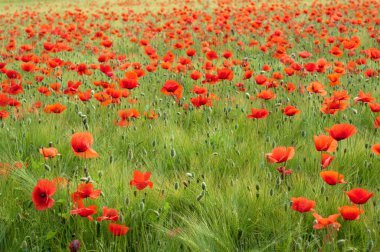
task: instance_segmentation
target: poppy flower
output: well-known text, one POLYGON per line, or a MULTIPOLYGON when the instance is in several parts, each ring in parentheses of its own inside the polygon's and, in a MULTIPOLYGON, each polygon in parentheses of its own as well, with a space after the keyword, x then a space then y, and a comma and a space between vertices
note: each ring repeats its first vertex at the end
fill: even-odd
POLYGON ((54 205, 55 201, 50 197, 55 194, 56 190, 56 185, 52 182, 48 180, 44 179, 42 179, 37 182, 37 184, 32 193, 32 200, 36 209, 40 211, 50 208, 54 205))
POLYGON ((380 143, 376 143, 378 144, 374 144, 371 148, 372 152, 377 155, 380 155, 380 143))
POLYGON ((221 80, 227 80, 231 81, 232 80, 234 76, 234 72, 231 70, 227 68, 222 68, 224 69, 218 69, 217 71, 218 79, 221 80))
POLYGON ((75 215, 79 215, 79 216, 88 218, 91 221, 93 221, 93 217, 90 215, 93 215, 97 213, 97 206, 95 205, 91 205, 87 207, 84 206, 83 203, 80 203, 76 209, 70 211, 70 214, 75 215))
POLYGON ((371 111, 375 113, 380 112, 380 103, 370 102, 368 104, 369 108, 370 106, 371 111))
POLYGON ((115 236, 120 236, 124 235, 128 232, 129 228, 127 226, 113 223, 110 223, 108 227, 109 227, 109 231, 115 236))
POLYGON ((104 220, 118 221, 117 220, 119 219, 119 215, 116 209, 109 208, 105 207, 103 207, 103 215, 101 217, 97 217, 96 221, 100 222, 104 220))
POLYGON ((311 82, 309 86, 307 87, 307 91, 308 91, 312 93, 316 93, 322 96, 324 96, 328 93, 327 92, 324 88, 324 85, 319 82, 315 81, 316 82, 311 82))
POLYGON ((194 107, 199 108, 204 105, 209 106, 213 105, 211 103, 211 99, 210 99, 205 96, 203 96, 199 95, 199 96, 192 98, 190 100, 194 107))
POLYGON ((338 209, 340 213, 343 218, 343 219, 351 221, 351 220, 355 220, 359 219, 360 215, 361 214, 365 212, 361 209, 360 209, 355 205, 351 206, 343 206, 338 208, 338 209))
POLYGON ((364 204, 372 197, 374 193, 371 193, 366 190, 362 188, 355 188, 345 193, 350 199, 354 204, 364 204))
POLYGON ((262 119, 266 118, 269 114, 269 112, 265 109, 259 109, 251 108, 251 114, 246 116, 248 117, 246 118, 253 119, 262 119))
POLYGON ((272 90, 267 89, 265 90, 264 90, 260 92, 257 94, 257 98, 259 98, 265 100, 275 99, 276 98, 276 94, 271 91, 272 90))
POLYGON ((150 112, 144 112, 144 115, 147 119, 152 120, 156 119, 158 118, 158 114, 157 114, 152 110, 148 111, 150 112))
POLYGON ((333 137, 335 140, 340 141, 350 137, 356 133, 357 131, 356 127, 354 125, 346 124, 336 124, 332 126, 331 129, 327 129, 327 130, 332 138, 333 137))
POLYGON ((293 116, 300 113, 300 109, 299 111, 296 107, 289 105, 287 106, 283 109, 283 113, 288 116, 293 116))
POLYGON ((325 154, 322 154, 321 162, 321 166, 323 169, 327 168, 334 159, 334 156, 329 155, 324 153, 325 154))
POLYGON ((354 98, 354 102, 356 103, 358 102, 369 103, 375 100, 376 99, 372 97, 370 93, 365 93, 361 90, 360 89, 358 97, 356 97, 354 98))
POLYGON ((183 86, 181 85, 177 82, 173 80, 167 80, 161 90, 161 93, 172 96, 175 96, 177 101, 178 101, 182 98, 183 86))
POLYGON ((303 213, 304 212, 308 212, 312 211, 312 210, 315 206, 315 201, 307 199, 308 198, 299 197, 297 198, 291 198, 292 204, 291 208, 296 211, 303 213))
POLYGON ((189 91, 195 93, 199 95, 203 94, 207 94, 208 91, 207 88, 196 86, 198 85, 194 85, 192 90, 189 91))
POLYGON ((380 115, 376 117, 374 123, 374 128, 380 128, 380 115))
POLYGON ((75 155, 80 157, 83 158, 93 158, 98 157, 98 155, 96 151, 91 148, 92 145, 94 140, 92 134, 88 132, 80 132, 73 134, 71 140, 71 145, 75 155))
POLYGON ((265 154, 265 157, 269 163, 280 163, 285 162, 293 158, 295 151, 294 147, 287 147, 281 146, 273 149, 271 153, 269 153, 265 154))
POLYGON ((338 143, 335 139, 330 136, 326 135, 320 135, 318 136, 314 136, 314 141, 315 147, 317 151, 322 151, 331 152, 329 153, 335 152, 336 149, 338 145, 338 143))
POLYGON ((331 171, 324 171, 320 172, 320 174, 321 178, 328 184, 330 185, 334 185, 344 183, 346 183, 346 181, 344 181, 344 177, 343 175, 338 173, 339 172, 331 171))
POLYGON ((9 116, 9 112, 8 112, 4 110, 0 110, 0 120, 4 120, 5 119, 9 116))
POLYGON ((78 202, 86 198, 95 199, 99 197, 101 193, 101 190, 94 190, 93 188, 93 184, 91 183, 81 183, 83 184, 79 184, 76 191, 71 195, 72 200, 77 203, 78 202))
POLYGON ((79 251, 80 247, 80 241, 78 240, 74 240, 69 244, 69 248, 70 252, 75 252, 79 251))
POLYGON ((131 186, 135 186, 138 190, 142 190, 148 186, 151 188, 153 187, 153 184, 149 179, 151 175, 151 173, 149 172, 145 172, 145 173, 135 170, 133 173, 133 180, 129 181, 131 186))
POLYGON ((45 159, 53 158, 58 155, 60 155, 57 149, 53 147, 46 148, 44 147, 40 149, 39 148, 39 152, 43 155, 45 159))
POLYGON ((124 127, 132 125, 131 118, 135 118, 135 119, 140 117, 140 116, 139 112, 135 109, 128 109, 126 110, 120 110, 119 109, 118 114, 121 120, 118 122, 116 124, 121 127, 124 127))
POLYGON ((292 169, 286 169, 286 167, 282 166, 278 167, 275 169, 283 175, 290 175, 294 172, 293 171, 292 169))
POLYGON ((331 215, 326 218, 324 218, 320 215, 316 213, 313 213, 313 217, 315 218, 316 224, 314 224, 313 228, 317 230, 327 228, 325 229, 329 229, 330 227, 338 231, 341 225, 336 220, 342 215, 340 214, 335 214, 331 215))
POLYGON ((66 110, 66 106, 63 105, 59 103, 55 103, 57 104, 52 104, 45 106, 44 110, 42 110, 46 113, 50 113, 59 114, 66 110))

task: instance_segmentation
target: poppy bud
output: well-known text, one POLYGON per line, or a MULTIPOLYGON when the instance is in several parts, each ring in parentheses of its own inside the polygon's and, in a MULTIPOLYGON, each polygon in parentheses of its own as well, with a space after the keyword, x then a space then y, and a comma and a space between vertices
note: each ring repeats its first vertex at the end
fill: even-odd
POLYGON ((153 140, 152 143, 152 147, 155 147, 157 143, 156 144, 156 140, 153 140))
POLYGON ((183 184, 186 189, 188 186, 188 185, 187 181, 184 181, 183 184))
POLYGON ((197 199, 196 197, 197 201, 199 201, 204 197, 205 193, 203 190, 197 197, 197 199))
POLYGON ((256 194, 256 198, 259 198, 260 194, 258 191, 256 194))
POLYGON ((341 239, 337 241, 337 245, 340 250, 342 250, 344 247, 344 245, 346 241, 347 240, 341 239))
POLYGON ((103 175, 103 172, 101 171, 98 172, 98 176, 100 179, 103 175))
POLYGON ((204 190, 206 189, 206 185, 205 182, 202 182, 201 186, 203 191, 204 190))
POLYGON ((194 173, 186 173, 186 176, 193 178, 194 177, 194 173))
POLYGON ((49 165, 45 164, 45 169, 48 173, 49 172, 51 171, 51 167, 49 165))
POLYGON ((179 183, 177 182, 175 182, 174 187, 175 190, 178 190, 179 186, 179 183))
POLYGON ((140 204, 140 208, 143 212, 145 208, 145 204, 144 201, 141 201, 140 204))
POLYGON ((272 195, 273 197, 274 192, 273 188, 272 190, 271 188, 269 193, 271 197, 272 195))
POLYGON ((125 205, 128 207, 130 203, 130 200, 128 196, 125 198, 125 205))
POLYGON ((73 240, 70 244, 69 246, 70 252, 77 252, 80 248, 80 241, 78 240, 73 240))
POLYGON ((176 152, 174 148, 172 148, 171 151, 171 156, 173 159, 176 155, 176 152))

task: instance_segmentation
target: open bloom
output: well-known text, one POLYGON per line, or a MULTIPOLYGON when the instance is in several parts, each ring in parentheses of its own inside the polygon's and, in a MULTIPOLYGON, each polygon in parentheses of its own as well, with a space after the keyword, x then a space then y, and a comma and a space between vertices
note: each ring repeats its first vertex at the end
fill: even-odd
POLYGON ((308 212, 312 210, 315 206, 315 201, 307 199, 308 198, 299 197, 297 198, 291 198, 292 204, 291 208, 296 211, 303 213, 304 212, 308 212))
POLYGON ((355 205, 351 206, 343 206, 338 208, 339 212, 340 212, 342 217, 346 220, 355 220, 359 219, 360 215, 361 214, 365 212, 361 209, 360 209, 355 205))
POLYGON ((61 155, 59 154, 57 149, 53 147, 48 147, 50 148, 41 147, 43 148, 39 149, 39 152, 43 155, 45 159, 54 158, 56 156, 61 155))
POLYGON ((56 190, 56 184, 46 179, 42 179, 37 182, 37 184, 32 193, 32 200, 34 204, 36 209, 40 211, 50 208, 54 205, 55 201, 50 197, 55 194, 56 190))
POLYGON ((341 225, 336 220, 342 215, 340 214, 335 214, 331 215, 326 218, 324 218, 320 215, 316 213, 313 213, 316 223, 313 227, 315 229, 322 229, 331 227, 336 230, 340 230, 339 229, 341 225))
POLYGON ((129 228, 127 226, 114 223, 110 223, 108 227, 109 227, 109 231, 115 236, 120 236, 124 235, 128 232, 129 228))
POLYGON ((380 143, 376 143, 378 144, 374 144, 371 149, 374 154, 379 155, 380 155, 380 143))
POLYGON ((97 213, 97 206, 95 205, 91 205, 87 207, 85 207, 83 203, 80 202, 78 205, 79 206, 75 209, 70 211, 70 214, 77 215, 88 218, 91 221, 93 221, 93 217, 90 215, 93 215, 97 213))
POLYGON ((364 204, 372 197, 374 193, 371 193, 366 190, 362 188, 355 188, 345 193, 350 199, 354 204, 364 204))
POLYGON ((80 132, 73 134, 71 141, 72 148, 73 150, 75 155, 84 158, 93 158, 98 157, 98 155, 96 151, 91 148, 92 145, 94 140, 92 134, 88 132, 80 132))
POLYGON ((314 136, 314 142, 316 150, 319 151, 334 152, 336 149, 338 145, 338 143, 335 139, 330 136, 326 135, 321 135, 317 136, 314 136))
POLYGON ((328 184, 330 185, 334 185, 344 183, 346 183, 346 181, 344 181, 344 177, 343 175, 338 173, 339 172, 331 171, 324 171, 320 172, 320 174, 321 178, 328 184))
POLYGON ((116 209, 109 208, 105 207, 103 207, 103 216, 99 217, 97 217, 97 221, 99 222, 105 220, 117 221, 119 219, 119 215, 116 209))
POLYGON ((130 181, 130 185, 133 186, 135 186, 138 190, 142 190, 148 186, 151 188, 153 187, 153 184, 149 179, 151 175, 151 173, 149 172, 145 172, 145 173, 138 171, 134 171, 133 174, 133 180, 130 181))
POLYGON ((247 115, 247 118, 252 119, 262 119, 266 118, 269 114, 269 112, 265 109, 259 109, 251 108, 251 114, 247 115))
POLYGON ((83 199, 88 198, 95 199, 99 197, 101 193, 101 190, 94 190, 93 188, 93 184, 91 183, 84 183, 78 185, 77 191, 74 192, 71 196, 73 201, 77 203, 78 202, 79 202, 83 199))
POLYGON ((177 82, 173 80, 167 80, 161 90, 161 93, 172 96, 175 96, 177 103, 182 97, 183 93, 183 86, 181 85, 177 82))
POLYGON ((331 137, 338 141, 340 141, 350 137, 356 133, 357 131, 356 127, 354 125, 348 124, 336 124, 332 126, 331 129, 327 129, 331 137))
POLYGON ((265 154, 265 157, 269 163, 280 163, 285 162, 288 160, 292 159, 295 153, 295 151, 294 147, 287 147, 281 146, 273 149, 271 153, 269 153, 265 154))

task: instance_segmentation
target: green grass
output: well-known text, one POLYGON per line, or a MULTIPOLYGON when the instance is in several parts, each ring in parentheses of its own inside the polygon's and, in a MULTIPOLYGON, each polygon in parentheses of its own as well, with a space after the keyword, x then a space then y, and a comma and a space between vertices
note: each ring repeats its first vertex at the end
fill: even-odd
MULTIPOLYGON (((233 66, 235 77, 231 83, 225 81, 206 87, 220 98, 210 107, 184 109, 176 104, 173 98, 159 92, 167 79, 175 79, 184 86, 184 97, 181 103, 189 103, 194 94, 189 92, 195 83, 189 76, 168 72, 160 68, 154 73, 148 73, 139 80, 140 87, 132 91, 131 98, 138 99, 138 103, 131 105, 124 99, 120 105, 101 106, 93 99, 87 103, 62 95, 42 96, 35 88, 58 81, 52 76, 46 76, 41 84, 34 82, 34 74, 23 74, 23 81, 33 81, 32 85, 24 85, 24 93, 15 97, 24 103, 21 111, 39 99, 44 105, 59 102, 68 107, 62 114, 29 113, 21 120, 16 118, 12 109, 10 118, 0 122, 0 163, 13 163, 19 161, 29 164, 27 168, 14 170, 8 177, 0 177, 0 251, 67 251, 68 244, 75 238, 81 241, 81 251, 348 251, 376 251, 380 249, 379 189, 378 169, 380 165, 380 158, 371 152, 370 147, 380 141, 379 131, 373 128, 374 115, 365 104, 354 104, 353 99, 361 89, 371 93, 379 101, 378 77, 366 78, 363 73, 345 75, 341 78, 342 86, 335 88, 329 87, 327 76, 334 68, 329 68, 325 74, 285 77, 283 81, 306 85, 317 80, 324 84, 331 97, 333 89, 346 89, 351 96, 350 107, 334 116, 324 115, 319 110, 324 98, 314 94, 287 93, 283 88, 276 89, 277 99, 264 102, 247 98, 263 89, 250 80, 242 81, 243 70, 240 66, 233 66), (317 201, 315 210, 324 217, 338 212, 337 207, 350 204, 344 192, 356 187, 362 187, 376 194, 363 206, 365 213, 356 221, 345 221, 340 217, 341 229, 332 242, 324 242, 325 230, 313 230, 313 218, 311 214, 301 214, 291 209, 291 197, 305 197, 317 201), (86 166, 96 188, 102 190, 102 196, 96 200, 86 200, 86 204, 97 204, 99 214, 102 206, 116 208, 120 214, 119 222, 131 228, 125 236, 113 237, 109 232, 106 223, 91 222, 84 218, 68 214, 73 207, 70 197, 84 175, 86 166), (320 178, 320 153, 315 151, 313 136, 325 133, 324 129, 337 123, 350 123, 358 127, 358 133, 349 139, 340 142, 334 160, 328 169, 343 173, 348 184, 329 186, 320 178), (57 201, 52 209, 36 212, 30 194, 40 178, 52 179, 58 176, 66 177, 71 183, 52 197, 57 201), (86 160, 74 156, 70 143, 71 134, 80 131, 90 131, 94 137, 94 148, 100 155, 98 159, 86 160), (286 167, 293 169, 293 175, 282 178, 276 170, 279 165, 270 165, 263 156, 277 146, 295 146, 295 157, 286 163, 286 167), (151 181, 155 184, 152 190, 137 191, 129 185, 134 170, 152 171, 151 181), (142 115, 130 127, 120 128, 114 125, 114 120, 118 120, 117 110, 135 107, 142 115), (265 120, 255 121, 246 118, 252 108, 260 108, 264 103, 270 114, 265 120), (51 142, 62 155, 46 162, 37 150, 47 146, 51 142), (283 115, 279 109, 290 104, 300 109, 302 113, 291 118, 283 115), (161 116, 153 121, 144 118, 143 112, 153 109, 161 116), (243 81, 248 90, 239 93, 233 85, 243 81), (86 115, 88 123, 84 124, 80 115, 86 115)), ((220 54, 227 49, 232 50, 236 59, 247 57, 254 73, 259 74, 264 63, 270 65, 273 71, 282 71, 283 66, 279 61, 259 51, 258 47, 248 47, 243 51, 234 43, 212 47, 220 54)), ((125 54, 130 62, 150 63, 139 44, 131 44, 123 31, 123 38, 112 37, 116 54, 125 54)), ((290 31, 287 39, 296 46, 288 50, 288 54, 306 50, 313 53, 313 57, 307 60, 296 58, 301 63, 314 61, 322 57, 331 62, 337 59, 328 54, 329 48, 323 48, 320 54, 314 52, 313 36, 295 43, 295 38, 290 31)), ((67 80, 84 81, 80 90, 93 89, 97 92, 101 89, 92 85, 92 80, 109 80, 104 74, 94 69, 94 75, 82 78, 72 72, 64 71, 61 86, 66 87, 67 80)), ((59 52, 53 56, 75 63, 97 63, 97 56, 78 48, 78 53, 59 52)), ((135 27, 136 22, 108 21, 102 18, 88 20, 85 24, 111 22, 112 28, 135 27)), ((360 35, 362 44, 356 51, 379 46, 363 29, 360 35)), ((160 39, 152 40, 151 45, 161 57, 170 49, 160 39)), ((0 19, 1 29, 7 30, 16 25, 21 32, 29 23, 19 21, 9 24, 0 19)), ((201 57, 201 38, 194 37, 193 48, 197 49, 197 56, 201 57)), ((94 6, 77 5, 90 13, 96 12, 102 4, 94 6)), ((17 39, 17 46, 31 41, 23 32, 17 39)), ((36 49, 31 52, 41 56, 43 41, 36 40, 36 49)), ((335 27, 328 30, 335 36, 351 37, 352 33, 340 34, 335 27)), ((86 37, 76 47, 83 48, 86 43, 99 44, 86 37)), ((19 69, 20 62, 8 62, 7 69, 19 69)), ((111 6, 118 13, 126 12, 129 7, 111 6)), ((41 16, 47 14, 48 5, 36 10, 41 16)), ((378 69, 378 63, 368 60, 368 68, 378 69)), ((251 36, 243 35, 238 38, 247 44, 251 36)), ((185 57, 185 51, 171 50, 178 56, 185 57)), ((266 38, 255 35, 254 39, 264 44, 266 38)), ((346 54, 338 60, 347 63, 350 59, 346 54)), ((195 68, 200 69, 202 64, 193 59, 195 68)), ((123 71, 114 71, 118 77, 123 77, 123 71)), ((136 12, 147 6, 136 6, 136 12)), ((145 19, 155 20, 149 13, 145 19)), ((6 16, 15 11, 15 4, 6 16)), ((304 20, 302 16, 295 20, 300 23, 304 20)), ((216 65, 221 66, 224 60, 218 60, 216 65)), ((213 10, 203 10, 212 16, 213 10)), ((6 80, 5 75, 1 74, 0 81, 6 80)), ((153 2, 147 7, 155 10, 153 2)), ((354 10, 350 9, 348 15, 352 17, 354 10)), ((314 22, 316 30, 322 26, 314 22)), ((157 24, 161 25, 168 20, 164 19, 157 24)), ((68 7, 63 3, 61 12, 68 7)), ((199 9, 199 4, 189 4, 199 9)))

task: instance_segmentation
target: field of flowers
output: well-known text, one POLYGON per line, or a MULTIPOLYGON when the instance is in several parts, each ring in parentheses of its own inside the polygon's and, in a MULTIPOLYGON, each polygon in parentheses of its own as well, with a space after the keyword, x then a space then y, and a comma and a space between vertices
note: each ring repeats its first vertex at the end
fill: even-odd
POLYGON ((380 251, 380 2, 376 0, 324 1, 163 0, 159 1, 121 0, 79 1, 0 1, 0 251, 359 251, 380 251))

